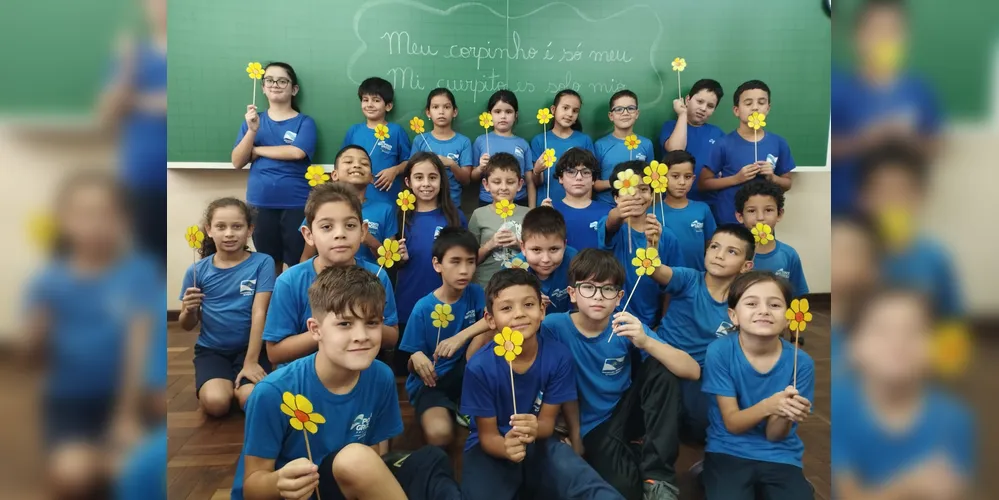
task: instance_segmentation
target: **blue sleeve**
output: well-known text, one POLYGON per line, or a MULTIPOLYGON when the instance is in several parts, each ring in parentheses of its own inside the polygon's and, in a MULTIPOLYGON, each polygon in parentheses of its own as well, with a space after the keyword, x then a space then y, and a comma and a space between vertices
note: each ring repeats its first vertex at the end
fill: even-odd
POLYGON ((558 348, 553 350, 557 355, 556 362, 554 366, 555 370, 545 388, 544 404, 552 404, 556 405, 571 401, 577 400, 577 392, 575 380, 574 363, 566 347, 557 343, 549 344, 558 348))
POLYGON ((775 169, 775 174, 780 176, 793 171, 796 167, 795 161, 791 153, 789 146, 785 140, 782 137, 780 140, 778 165, 775 169))
POLYGON ((133 500, 137 499, 152 500, 167 500, 167 476, 166 472, 167 442, 166 428, 165 424, 160 430, 145 438, 143 443, 131 452, 120 475, 115 488, 115 500, 133 500))
POLYGON ((668 228, 663 228, 663 232, 659 244, 659 249, 662 263, 671 267, 684 267, 688 265, 685 261, 678 239, 668 228))
POLYGON ((799 256, 795 252, 790 267, 791 267, 790 271, 793 278, 792 286, 794 291, 795 297, 800 297, 808 294, 809 290, 806 279, 799 256))
POLYGON ((305 116, 300 126, 295 139, 293 145, 303 150, 307 154, 307 159, 311 162, 315 155, 317 136, 316 124, 311 117, 305 116))
POLYGON ((395 214, 395 210, 390 205, 384 212, 383 220, 381 222, 381 226, 386 230, 382 233, 385 238, 395 238, 399 233, 398 220, 395 214))
POLYGON ((371 446, 399 435, 403 430, 403 424, 397 390, 390 368, 382 364, 378 364, 371 367, 377 370, 379 386, 376 393, 380 400, 371 420, 371 431, 367 435, 365 444, 371 446))
POLYGON ((646 153, 646 163, 653 161, 655 158, 655 148, 653 143, 651 139, 646 138, 643 142, 641 146, 642 150, 646 153))
POLYGON ((675 128, 677 121, 675 120, 669 120, 664 123, 662 127, 658 138, 658 142, 657 146, 663 148, 663 155, 667 152, 665 148, 665 143, 671 136, 675 128))
POLYGON ((255 288, 255 293, 272 292, 274 289, 276 277, 275 276, 275 267, 273 258, 263 253, 264 258, 262 259, 257 272, 257 280, 255 288))
POLYGON ((814 384, 814 363, 810 356, 800 356, 797 377, 797 387, 800 395, 812 403, 811 409, 811 413, 815 413, 814 384))
POLYGON ((713 214, 708 206, 704 204, 704 233, 705 249, 717 229, 717 225, 713 214))
POLYGON ((692 289, 697 282, 696 278, 699 273, 695 269, 683 267, 672 268, 673 275, 669 282, 664 288, 664 292, 676 296, 692 292, 692 289))
POLYGON ((411 142, 409 137, 405 130, 399 125, 398 130, 399 137, 398 142, 399 150, 399 154, 398 159, 403 160, 408 159, 411 155, 411 142))
POLYGON ((258 383, 251 393, 246 406, 245 417, 244 444, 244 455, 267 459, 276 459, 281 452, 287 418, 279 409, 282 402, 282 396, 278 389, 269 383, 258 383))
POLYGON ((543 144, 543 134, 538 134, 531 140, 530 145, 530 150, 531 152, 529 156, 527 156, 531 165, 533 166, 543 152, 544 149, 543 144))
POLYGON ((397 326, 399 322, 394 293, 392 284, 386 273, 384 274, 380 274, 379 277, 384 287, 386 295, 386 302, 383 314, 384 318, 384 324, 388 326, 397 326))
MULTIPOLYGON (((710 394, 728 397, 737 397, 736 389, 729 371, 730 360, 724 359, 722 342, 716 340, 708 346, 705 358, 704 368, 702 372, 702 392, 710 394)), ((799 370, 799 386, 804 387, 801 375, 801 370, 799 370)), ((801 395, 805 396, 803 390, 801 395)))
POLYGON ((463 137, 462 143, 459 147, 459 157, 458 162, 459 166, 471 166, 475 164, 473 158, 471 141, 467 137, 463 137))
POLYGON ((478 136, 475 140, 472 147, 472 166, 478 166, 479 160, 484 152, 484 142, 482 139, 483 136, 478 136))
POLYGON ((725 146, 726 142, 722 139, 711 148, 708 160, 704 164, 706 168, 717 176, 721 172, 725 165, 726 158, 725 153, 725 146))
POLYGON ((936 134, 940 131, 942 119, 942 114, 938 100, 935 94, 929 86, 925 84, 921 86, 920 93, 921 111, 919 119, 919 128, 921 133, 931 135, 936 134))
POLYGON ((279 342, 292 335, 302 333, 300 322, 301 313, 298 309, 298 295, 307 292, 303 290, 297 290, 290 281, 284 278, 284 274, 276 279, 266 318, 264 330, 262 337, 264 341, 279 342))
POLYGON ((419 152, 429 151, 429 146, 425 139, 422 135, 419 134, 414 137, 409 157, 410 158, 419 152))
MULTIPOLYGON (((198 264, 194 263, 187 268, 184 275, 182 280, 182 284, 180 292, 178 299, 182 300, 186 290, 193 286, 193 268, 198 264)), ((273 272, 273 265, 272 270, 273 272)))
POLYGON ((595 146, 594 142, 591 137, 585 134, 584 135, 584 148, 591 152, 595 154, 595 146))
POLYGON ((345 134, 343 141, 341 145, 341 149, 349 145, 353 144, 352 139, 352 133, 354 129, 354 126, 350 126, 352 127, 349 127, 345 134))
POLYGON ((422 352, 428 355, 428 344, 425 330, 427 325, 425 319, 430 316, 423 306, 422 300, 412 310, 411 316, 408 320, 397 350, 409 353, 422 352))
POLYGON ((610 242, 608 241, 607 230, 607 222, 608 216, 604 216, 599 220, 597 227, 598 248, 601 250, 613 251, 614 247, 613 237, 610 242))
POLYGON ((542 322, 540 329, 541 338, 553 342, 561 342, 556 329, 557 325, 553 315, 547 315, 542 322))
POLYGON ((493 399, 492 388, 488 382, 488 378, 481 368, 475 363, 477 355, 473 355, 472 359, 466 367, 462 385, 461 412, 471 417, 488 418, 497 418, 497 413, 493 399))
POLYGON ((526 140, 522 142, 525 147, 524 157, 521 161, 522 175, 525 176, 525 182, 527 182, 526 178, 526 174, 531 171, 533 164, 534 163, 530 163, 530 158, 533 158, 534 152, 529 144, 528 145, 526 140))
POLYGON ((946 253, 941 249, 938 259, 936 286, 935 296, 939 303, 939 312, 944 319, 952 319, 962 316, 964 307, 958 279, 951 262, 946 253))
POLYGON ((248 125, 244 120, 242 123, 236 139, 233 145, 233 150, 240 143, 245 136, 248 130, 248 125))

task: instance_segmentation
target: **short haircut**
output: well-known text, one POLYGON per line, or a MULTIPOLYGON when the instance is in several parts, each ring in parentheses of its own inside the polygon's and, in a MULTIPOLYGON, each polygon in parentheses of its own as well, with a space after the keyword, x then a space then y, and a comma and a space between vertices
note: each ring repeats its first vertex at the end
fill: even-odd
POLYGON ((386 80, 379 77, 370 77, 361 82, 358 88, 358 98, 362 100, 364 96, 378 96, 387 104, 393 103, 394 97, 394 91, 391 83, 386 80))
POLYGON ((696 158, 685 150, 681 149, 667 152, 664 156, 663 162, 670 168, 677 164, 689 163, 696 168, 696 158))
POLYGON ((486 309, 491 315, 494 301, 502 291, 510 287, 523 285, 532 287, 540 304, 541 296, 541 290, 540 283, 536 276, 523 269, 517 268, 510 268, 508 269, 502 269, 494 274, 490 279, 485 289, 486 301, 486 309))
POLYGON ((711 79, 702 79, 695 82, 689 91, 688 96, 692 97, 701 91, 705 90, 715 94, 718 102, 720 104, 724 94, 721 84, 715 80, 711 79))
POLYGON ((350 144, 340 149, 336 154, 334 158, 334 170, 343 154, 350 150, 357 150, 363 152, 365 156, 369 159, 370 164, 370 156, 367 151, 362 147, 355 144, 350 144))
POLYGON ((853 212, 854 213, 840 214, 834 215, 832 219, 831 227, 844 226, 851 227, 862 233, 869 245, 869 251, 873 254, 875 262, 879 262, 885 250, 884 246, 885 244, 878 226, 871 217, 865 214, 853 212))
POLYGON ((348 204, 352 212, 359 218, 363 218, 362 213, 362 205, 354 188, 350 185, 341 181, 320 184, 312 189, 307 199, 305 207, 306 224, 311 229, 316 217, 317 213, 321 206, 328 203, 341 202, 348 204))
POLYGON ((888 169, 896 169, 908 175, 915 183, 920 190, 925 191, 928 186, 929 178, 929 166, 926 156, 909 143, 902 141, 891 141, 875 147, 863 154, 859 160, 858 179, 861 189, 867 186, 873 176, 880 171, 888 169))
POLYGON ((784 210, 785 198, 784 192, 782 188, 776 184, 762 177, 757 177, 745 183, 737 190, 734 200, 737 213, 742 214, 746 203, 751 196, 765 196, 770 197, 775 201, 779 214, 782 214, 784 210))
POLYGON ((771 92, 769 86, 761 80, 750 80, 738 86, 733 96, 733 102, 734 106, 738 107, 742 93, 751 90, 757 89, 765 91, 767 95, 768 101, 771 99, 771 92))
POLYGON ((522 236, 521 240, 525 242, 532 236, 555 236, 560 240, 565 241, 567 236, 567 230, 564 216, 557 210, 551 207, 545 206, 539 206, 528 211, 523 220, 521 232, 522 236))
POLYGON ((752 286, 759 283, 772 282, 777 284, 786 303, 789 307, 793 296, 792 287, 788 280, 773 273, 768 271, 762 271, 754 270, 743 273, 736 277, 730 286, 728 296, 728 307, 733 310, 747 290, 752 286))
POLYGON ((751 230, 741 224, 733 223, 721 224, 716 230, 714 235, 723 234, 729 234, 745 242, 746 260, 751 262, 755 256, 755 240, 751 230))
POLYGON ((930 325, 934 325, 939 318, 939 311, 937 306, 933 301, 930 294, 916 288, 893 284, 886 284, 862 294, 855 303, 859 306, 856 313, 847 318, 846 331, 849 336, 855 333, 857 326, 873 311, 882 306, 884 301, 898 298, 911 300, 919 304, 918 310, 926 314, 926 318, 930 325))
POLYGON ((517 175, 518 179, 523 178, 523 174, 521 170, 521 165, 515 156, 509 153, 501 152, 491 155, 487 164, 484 170, 483 178, 488 179, 495 171, 508 171, 517 175))
POLYGON ((623 89, 613 94, 609 100, 609 110, 613 108, 616 100, 623 97, 630 97, 635 100, 636 106, 638 105, 638 96, 632 91, 627 89, 623 89))
POLYGON ((586 248, 578 253, 571 261, 568 272, 569 286, 575 287, 577 283, 582 281, 607 282, 619 287, 623 287, 626 277, 624 268, 611 252, 592 248, 586 248))
POLYGON ((479 245, 477 240, 473 234, 468 230, 459 226, 449 226, 441 229, 432 245, 432 257, 436 258, 438 262, 442 262, 447 252, 453 248, 458 247, 466 250, 473 255, 477 255, 479 250, 479 245))
POLYGON ((585 149, 576 147, 572 147, 563 153, 556 163, 555 168, 555 178, 561 178, 567 170, 574 169, 580 165, 592 171, 594 180, 599 179, 600 173, 600 165, 593 153, 585 149))
POLYGON ((858 25, 863 22, 871 11, 877 9, 892 9, 906 17, 908 13, 908 0, 863 0, 855 11, 854 20, 854 24, 858 25))
POLYGON ((382 320, 386 299, 385 289, 377 277, 373 273, 357 266, 331 266, 320 272, 308 289, 309 302, 314 317, 320 320, 331 313, 339 317, 349 317, 367 320, 382 320))
POLYGON ((619 174, 629 169, 633 170, 633 172, 641 178, 644 168, 648 164, 644 161, 640 160, 631 160, 619 163, 614 168, 609 178, 611 185, 612 196, 619 196, 619 191, 613 184, 619 174))

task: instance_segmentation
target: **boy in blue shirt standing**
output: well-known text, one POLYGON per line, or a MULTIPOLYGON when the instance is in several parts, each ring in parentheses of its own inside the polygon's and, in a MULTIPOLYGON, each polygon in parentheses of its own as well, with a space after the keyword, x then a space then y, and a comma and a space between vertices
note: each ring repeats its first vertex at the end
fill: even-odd
POLYGON ((601 175, 594 185, 594 190, 597 194, 597 199, 611 206, 615 204, 615 192, 612 188, 615 177, 612 176, 615 166, 625 161, 636 160, 646 164, 654 158, 654 147, 651 140, 642 136, 636 136, 640 142, 637 148, 629 151, 625 143, 625 138, 634 134, 634 127, 640 114, 637 95, 629 90, 620 90, 610 97, 608 117, 614 126, 613 132, 595 142, 595 155, 599 162, 601 175))
POLYGON ((394 377, 390 367, 375 359, 381 344, 381 325, 386 292, 373 273, 355 266, 325 268, 308 289, 310 308, 316 314, 308 319, 308 332, 318 346, 318 352, 289 363, 259 383, 251 395, 247 409, 244 444, 232 490, 231 499, 256 498, 310 498, 314 492, 322 499, 460 499, 460 492, 450 473, 447 455, 439 448, 427 446, 405 457, 382 457, 388 452, 388 440, 402 433, 403 427, 394 377))
POLYGON ((736 223, 734 200, 738 188, 746 182, 760 176, 776 184, 787 192, 792 186, 791 172, 797 167, 787 143, 782 137, 761 128, 755 131, 748 126, 749 117, 754 113, 769 115, 770 107, 770 89, 763 81, 751 80, 739 86, 733 97, 734 104, 733 112, 740 121, 738 128, 724 137, 714 147, 698 179, 698 188, 702 191, 718 191, 714 208, 715 218, 718 224, 736 223))
POLYGON ((442 229, 433 244, 432 266, 441 275, 442 283, 440 287, 417 302, 406 325, 399 351, 411 353, 406 389, 428 444, 443 447, 450 445, 454 438, 454 423, 458 413, 465 363, 465 348, 467 340, 459 334, 483 317, 485 305, 484 290, 478 285, 471 282, 477 263, 478 243, 470 232, 463 228, 447 227, 442 229), (439 356, 438 351, 442 343, 456 346, 445 356, 439 356))
POLYGON ((679 451, 678 431, 680 411, 680 390, 678 377, 698 379, 701 367, 688 354, 664 343, 634 316, 626 312, 613 313, 624 296, 625 269, 610 252, 587 248, 573 260, 569 272, 571 301, 578 306, 578 312, 547 315, 542 325, 542 335, 559 341, 568 347, 574 360, 579 403, 567 403, 566 417, 573 446, 602 477, 628 499, 676 499, 678 493, 673 466, 679 451), (637 349, 643 360, 633 378, 631 356, 637 349), (628 445, 636 441, 642 442, 640 446, 628 445))
POLYGON ((696 183, 695 165, 696 158, 684 150, 669 151, 665 156, 664 163, 668 166, 667 181, 667 192, 662 206, 663 216, 663 226, 671 230, 677 236, 686 265, 703 273, 704 269, 704 251, 716 228, 715 221, 710 208, 706 203, 689 199, 690 191, 696 183))
POLYGON ((569 283, 568 274, 570 263, 577 253, 575 249, 566 245, 566 227, 564 217, 553 208, 545 206, 532 209, 525 215, 522 227, 521 253, 515 257, 514 262, 520 259, 527 264, 529 272, 537 276, 540 281, 543 301, 547 303, 545 310, 546 314, 569 311, 570 307, 568 292, 569 283))
POLYGON ((571 148, 556 162, 554 176, 562 187, 565 194, 563 198, 550 200, 550 205, 563 215, 566 225, 567 245, 580 251, 586 248, 599 248, 597 233, 598 221, 609 213, 611 206, 594 198, 594 181, 600 179, 601 166, 592 152, 579 148, 571 148))
POLYGON ((321 271, 329 267, 359 266, 377 275, 387 294, 384 310, 385 314, 381 337, 382 347, 394 347, 398 339, 398 321, 392 285, 386 273, 375 264, 354 258, 367 231, 361 213, 361 203, 352 187, 342 182, 333 182, 316 186, 308 198, 305 209, 308 226, 303 232, 307 243, 316 247, 318 252, 316 256, 289 269, 276 280, 269 307, 263 334, 268 356, 275 365, 289 362, 315 352, 318 345, 306 329, 311 312, 306 292, 321 271))
POLYGON ((710 158, 711 150, 725 135, 721 128, 707 122, 716 110, 724 94, 720 83, 712 79, 701 79, 694 83, 684 100, 677 99, 673 101, 673 107, 678 119, 665 122, 659 135, 658 143, 663 149, 663 159, 671 151, 685 150, 701 162, 694 165, 693 179, 687 196, 691 200, 704 202, 711 206, 715 198, 715 192, 701 192, 696 184, 705 161, 710 158))
POLYGON ((512 500, 519 497, 565 499, 599 498, 618 499, 622 498, 567 445, 551 438, 560 406, 577 398, 571 353, 561 343, 537 336, 544 314, 541 304, 540 286, 537 278, 521 269, 504 269, 493 275, 486 288, 486 319, 492 331, 498 331, 493 344, 476 352, 468 362, 462 389, 462 412, 473 418, 463 457, 462 492, 466 500, 512 500), (494 351, 504 352, 507 346, 516 356, 509 362, 494 351))
POLYGON ((358 145, 371 155, 371 164, 375 179, 367 188, 368 199, 394 204, 401 189, 401 179, 397 179, 410 155, 411 143, 408 135, 400 125, 386 121, 386 114, 393 109, 394 91, 390 83, 382 78, 373 77, 363 80, 358 89, 358 96, 365 122, 352 125, 346 133, 342 146, 358 145), (385 139, 375 138, 376 127, 380 125, 387 127, 389 136, 385 139))
MULTIPOLYGON (((772 228, 774 236, 777 232, 776 224, 780 222, 784 213, 784 197, 783 190, 775 184, 764 179, 755 179, 741 186, 735 197, 737 220, 751 230, 759 223, 767 224, 772 228)), ((757 243, 755 249, 754 270, 769 271, 789 281, 792 286, 792 297, 798 298, 808 294, 809 290, 798 254, 792 246, 772 238, 768 243, 757 243)))

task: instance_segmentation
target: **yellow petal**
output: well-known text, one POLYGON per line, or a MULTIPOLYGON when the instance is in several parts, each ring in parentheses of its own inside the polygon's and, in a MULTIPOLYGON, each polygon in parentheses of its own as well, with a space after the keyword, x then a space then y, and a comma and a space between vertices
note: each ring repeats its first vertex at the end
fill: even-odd
POLYGON ((496 333, 493 339, 495 344, 501 345, 505 343, 505 339, 503 337, 501 333, 496 333))
POLYGON ((785 318, 790 321, 793 321, 795 317, 795 312, 790 308, 786 310, 785 314, 785 318))
POLYGON ((303 423, 296 418, 291 418, 289 422, 292 428, 298 431, 300 431, 304 429, 303 423))
POLYGON ((632 265, 637 267, 641 267, 642 263, 642 259, 638 258, 639 257, 634 257, 631 262, 632 262, 632 265))
POLYGON ((501 357, 506 355, 506 352, 502 345, 496 345, 493 350, 494 350, 494 354, 497 356, 501 356, 501 357))
POLYGON ((802 332, 804 332, 806 329, 806 323, 804 322, 798 322, 798 329, 799 333, 802 332))
POLYGON ((506 341, 510 340, 513 332, 510 327, 504 327, 501 332, 501 334, 503 337, 504 341, 506 341))
POLYGON ((313 434, 317 434, 318 428, 316 424, 310 421, 308 421, 303 424, 305 429, 309 432, 313 434))
POLYGON ((281 404, 280 407, 281 411, 285 414, 291 417, 295 417, 295 412, 290 407, 285 404, 281 404))
POLYGON ((812 321, 812 314, 809 312, 805 312, 803 315, 803 319, 805 322, 809 322, 812 321))
POLYGON ((797 331, 798 329, 798 323, 796 320, 792 319, 791 318, 790 324, 789 326, 791 331, 797 331))
POLYGON ((305 413, 313 413, 313 407, 311 403, 304 395, 299 394, 295 396, 296 408, 301 411, 305 413))
POLYGON ((504 356, 505 359, 509 362, 511 362, 515 360, 516 356, 516 354, 512 351, 505 351, 504 356))
POLYGON ((800 301, 800 311, 802 312, 806 312, 806 314, 809 310, 809 304, 807 298, 802 298, 800 301))
POLYGON ((523 344, 524 340, 524 338, 521 332, 517 331, 513 331, 510 338, 513 343, 517 346, 519 346, 523 344))

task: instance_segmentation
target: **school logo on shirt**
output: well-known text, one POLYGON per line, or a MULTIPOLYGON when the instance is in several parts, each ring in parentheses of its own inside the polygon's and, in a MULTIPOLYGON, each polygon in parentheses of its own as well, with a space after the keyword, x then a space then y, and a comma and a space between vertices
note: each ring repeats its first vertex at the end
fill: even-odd
POLYGON ((594 221, 589 224, 589 228, 595 231, 599 230, 598 229, 599 221, 594 221))
POLYGON ((392 146, 383 140, 379 140, 377 144, 378 147, 386 154, 391 154, 392 150, 392 146))
POLYGON ((543 396, 544 392, 543 390, 539 390, 538 394, 536 396, 532 409, 532 414, 539 414, 543 400, 543 396))
POLYGON ((717 337, 722 337, 726 336, 730 333, 735 330, 734 326, 731 322, 723 321, 719 325, 715 333, 717 337))
POLYGON ((239 285, 239 293, 244 296, 249 296, 254 294, 256 281, 255 279, 251 280, 242 280, 239 285))
POLYGON ((457 153, 448 153, 446 156, 456 162, 459 160, 459 154, 457 153))
POLYGON ((522 159, 524 158, 524 150, 520 147, 515 147, 514 154, 518 157, 522 159))
POLYGON ((436 239, 443 228, 443 226, 437 226, 435 229, 434 235, 434 239, 436 239))
POLYGON ((601 372, 605 375, 612 376, 619 374, 623 369, 625 365, 625 360, 627 356, 622 356, 617 358, 608 358, 604 360, 601 372))
POLYGON ((380 225, 378 222, 373 222, 366 219, 363 221, 368 225, 368 229, 371 234, 377 239, 380 225))
POLYGON ((767 154, 767 162, 771 164, 772 166, 776 166, 778 159, 779 158, 771 154, 767 154))
POLYGON ((774 274, 781 277, 785 279, 790 279, 790 272, 782 268, 775 271, 774 270, 774 274))
POLYGON ((464 320, 467 326, 475 323, 476 321, 476 311, 474 310, 467 310, 464 316, 464 320))
POLYGON ((362 440, 366 437, 366 433, 370 422, 370 417, 365 417, 363 413, 355 417, 350 428, 353 433, 355 439, 362 440))
POLYGON ((646 159, 646 155, 643 154, 645 153, 637 153, 635 156, 637 160, 639 160, 643 161, 646 159))
POLYGON ((560 302, 568 296, 567 288, 561 288, 557 289, 551 290, 549 299, 554 303, 557 299, 560 302))
POLYGON ((293 144, 295 140, 297 137, 297 133, 296 133, 292 131, 286 131, 284 135, 283 139, 286 144, 293 144))
POLYGON ((711 144, 715 144, 715 139, 709 139, 709 143, 711 144))
POLYGON ((696 232, 703 232, 704 225, 703 221, 694 220, 693 222, 692 220, 690 227, 696 232))

